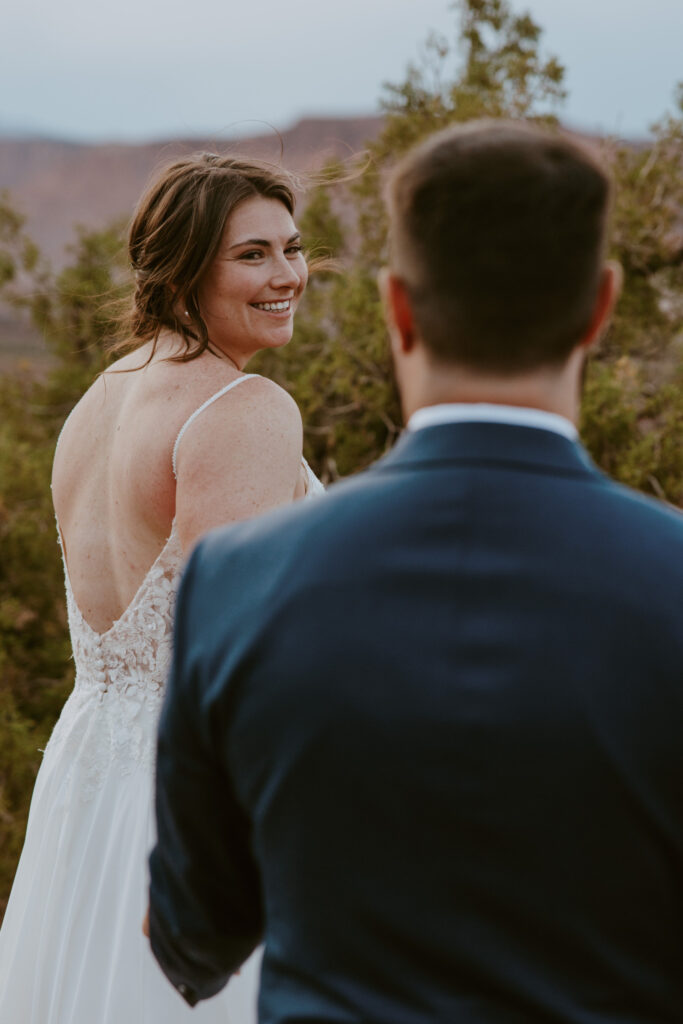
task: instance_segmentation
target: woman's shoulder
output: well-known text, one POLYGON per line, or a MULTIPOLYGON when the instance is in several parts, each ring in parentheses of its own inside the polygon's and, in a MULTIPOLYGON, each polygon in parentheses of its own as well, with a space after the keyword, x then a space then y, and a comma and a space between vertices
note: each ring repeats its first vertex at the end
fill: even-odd
POLYGON ((140 384, 152 390, 160 390, 166 395, 178 392, 187 403, 200 402, 249 380, 248 389, 239 388, 240 393, 285 406, 294 402, 290 395, 273 380, 254 373, 240 371, 230 362, 208 351, 187 361, 170 358, 179 352, 173 350, 165 351, 161 349, 148 363, 143 353, 132 353, 115 363, 107 370, 107 374, 122 371, 142 370, 142 373, 125 374, 138 378, 140 384))
POLYGON ((235 430, 256 435, 277 433, 295 440, 302 431, 300 411, 292 397, 273 380, 259 375, 240 372, 231 363, 208 352, 186 362, 168 359, 169 351, 156 352, 149 361, 148 354, 139 349, 112 364, 102 376, 104 383, 102 394, 103 404, 116 407, 118 420, 127 435, 130 423, 150 441, 150 430, 155 435, 155 447, 177 451, 182 436, 184 446, 193 439, 200 443, 235 430))
POLYGON ((207 353, 187 362, 155 361, 145 370, 148 380, 140 385, 144 388, 146 403, 140 402, 140 394, 136 399, 137 408, 146 405, 145 418, 154 409, 154 418, 160 420, 161 432, 168 434, 173 450, 174 469, 181 450, 197 458, 204 447, 213 448, 218 437, 231 436, 242 444, 263 442, 300 448, 302 441, 302 420, 297 404, 285 389, 269 378, 240 371, 226 361, 207 353))
POLYGON ((238 426, 241 433, 247 432, 255 435, 277 432, 282 435, 297 436, 302 432, 301 414, 295 401, 287 391, 271 379, 255 374, 233 372, 229 374, 213 376, 209 379, 199 379, 191 392, 191 398, 187 393, 184 400, 187 427, 200 417, 205 423, 205 428, 220 430, 238 426))
MULTIPOLYGON (((221 419, 234 416, 241 419, 266 413, 270 418, 300 419, 299 409, 291 395, 272 379, 254 373, 242 372, 213 356, 213 361, 194 367, 192 363, 176 364, 176 369, 165 371, 165 383, 179 393, 179 400, 188 416, 202 409, 221 419)), ((191 361, 199 363, 199 359, 191 361)))

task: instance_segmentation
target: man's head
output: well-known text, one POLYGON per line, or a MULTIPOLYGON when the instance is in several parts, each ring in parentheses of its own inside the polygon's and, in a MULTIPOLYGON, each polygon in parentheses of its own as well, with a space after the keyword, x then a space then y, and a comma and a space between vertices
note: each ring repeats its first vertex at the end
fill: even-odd
POLYGON ((409 321, 431 361, 442 366, 454 365, 488 376, 511 377, 564 366, 573 350, 593 339, 610 310, 615 285, 605 270, 605 243, 611 192, 610 180, 593 151, 562 133, 542 130, 523 123, 489 121, 451 127, 433 136, 408 154, 394 170, 389 185, 391 272, 384 286, 394 323, 397 313, 401 331, 409 321))

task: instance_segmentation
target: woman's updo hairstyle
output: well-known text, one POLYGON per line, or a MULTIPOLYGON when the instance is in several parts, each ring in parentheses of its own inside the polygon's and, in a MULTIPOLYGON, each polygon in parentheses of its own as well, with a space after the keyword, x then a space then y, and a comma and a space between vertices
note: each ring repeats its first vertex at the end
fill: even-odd
POLYGON ((197 302, 197 286, 217 253, 227 220, 238 205, 245 200, 257 196, 280 201, 292 215, 295 207, 294 179, 281 169, 262 163, 208 153, 198 153, 174 162, 156 177, 140 199, 130 227, 128 249, 136 284, 132 307, 125 321, 125 339, 114 348, 135 348, 149 341, 153 342, 152 355, 162 330, 170 330, 184 340, 185 352, 172 358, 185 362, 197 357, 209 347, 210 339, 197 302))

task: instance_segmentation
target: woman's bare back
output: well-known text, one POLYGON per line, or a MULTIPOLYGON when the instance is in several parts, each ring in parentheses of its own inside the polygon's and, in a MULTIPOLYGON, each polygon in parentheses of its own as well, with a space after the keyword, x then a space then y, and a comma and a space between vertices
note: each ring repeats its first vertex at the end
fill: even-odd
POLYGON ((100 634, 109 629, 130 604, 169 537, 174 523, 185 553, 207 528, 244 518, 304 495, 305 477, 301 468, 301 421, 294 402, 276 385, 261 376, 247 380, 229 363, 207 352, 189 363, 170 362, 166 357, 172 350, 166 346, 142 369, 148 355, 147 346, 125 357, 98 378, 75 407, 65 425, 57 447, 52 482, 54 503, 75 602, 88 625, 100 634), (207 408, 185 431, 177 455, 177 482, 173 470, 173 445, 187 419, 212 395, 238 379, 244 382, 207 408))

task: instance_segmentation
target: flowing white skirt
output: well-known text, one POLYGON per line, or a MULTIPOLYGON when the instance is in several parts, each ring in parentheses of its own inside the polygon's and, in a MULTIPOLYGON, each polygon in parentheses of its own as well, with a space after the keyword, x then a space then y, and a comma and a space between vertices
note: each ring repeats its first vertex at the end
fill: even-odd
MULTIPOLYGON (((86 747, 93 751, 103 707, 93 714, 92 700, 80 709, 78 694, 71 694, 54 735, 46 751, 33 794, 26 839, 0 935, 0 1023, 5 1024, 255 1024, 260 955, 258 950, 221 993, 191 1009, 168 982, 155 960, 140 929, 147 903, 147 856, 154 840, 152 771, 145 759, 127 766, 124 774, 116 757, 99 764, 94 786, 92 757, 78 757, 86 747)), ((151 723, 137 723, 146 733, 151 723)))

